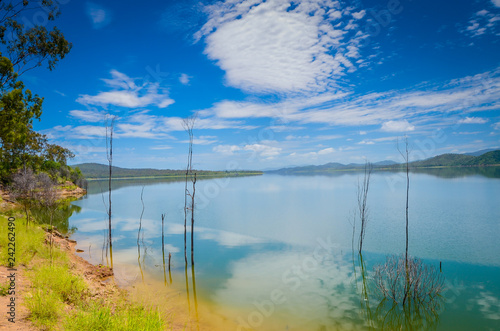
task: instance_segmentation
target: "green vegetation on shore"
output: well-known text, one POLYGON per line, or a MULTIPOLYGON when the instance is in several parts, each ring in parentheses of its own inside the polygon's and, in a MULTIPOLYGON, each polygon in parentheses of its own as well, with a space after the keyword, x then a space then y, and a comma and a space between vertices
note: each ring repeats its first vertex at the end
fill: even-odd
MULTIPOLYGON (((185 178, 186 174, 186 170, 172 170, 168 169, 164 170, 146 168, 144 169, 130 169, 113 166, 112 169, 114 179, 139 178, 185 178)), ((74 165, 76 166, 88 180, 109 178, 109 167, 106 165, 94 163, 85 163, 83 164, 74 165)), ((262 175, 264 173, 260 171, 245 171, 241 170, 231 171, 220 171, 192 170, 197 173, 197 177, 217 177, 240 176, 262 175)))
MULTIPOLYGON (((472 167, 495 166, 500 166, 500 150, 488 152, 478 156, 463 154, 443 154, 425 160, 410 162, 409 165, 412 170, 426 169, 431 168, 472 167)), ((295 167, 291 168, 285 168, 268 172, 268 173, 285 174, 320 174, 341 172, 348 171, 359 171, 364 169, 364 165, 360 164, 350 164, 346 165, 338 163, 329 163, 324 165, 295 167)), ((385 161, 373 164, 373 170, 385 170, 396 171, 403 170, 406 165, 393 162, 385 161)))
MULTIPOLYGON (((8 242, 8 234, 7 219, 10 215, 15 217, 16 247, 16 268, 21 267, 25 276, 31 284, 29 288, 20 294, 24 299, 26 307, 29 311, 29 318, 36 327, 45 330, 164 330, 166 325, 160 313, 155 309, 128 301, 121 291, 101 297, 95 295, 81 275, 77 273, 69 257, 70 253, 55 247, 51 251, 46 239, 48 235, 40 226, 26 225, 26 219, 17 212, 12 210, 0 214, 0 222, 5 225, 0 227, 0 263, 6 266, 8 262, 7 246, 8 242)), ((1 295, 7 295, 6 291, 2 291, 1 295)), ((3 289, 5 284, 1 284, 3 289)))

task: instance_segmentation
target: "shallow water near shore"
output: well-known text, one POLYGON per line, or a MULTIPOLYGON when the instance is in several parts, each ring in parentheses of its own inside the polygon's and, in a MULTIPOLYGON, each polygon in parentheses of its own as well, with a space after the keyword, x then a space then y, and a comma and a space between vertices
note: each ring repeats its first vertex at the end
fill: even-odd
MULTIPOLYGON (((213 329, 256 330, 342 330, 379 328, 390 320, 404 329, 413 324, 439 330, 500 329, 500 245, 498 241, 500 234, 500 179, 467 169, 467 173, 413 173, 410 180, 410 254, 420 258, 445 278, 441 301, 432 314, 415 314, 409 324, 403 320, 404 312, 378 309, 380 301, 372 282, 373 266, 384 262, 387 255, 404 253, 405 181, 402 173, 377 172, 373 173, 368 200, 370 216, 364 244, 363 266, 352 252, 353 213, 356 207, 356 189, 360 173, 340 173, 334 176, 286 176, 268 175, 252 177, 205 179, 198 182, 196 190, 194 268, 184 264, 184 182, 153 180, 113 182, 113 263, 117 281, 143 299, 157 304, 172 316, 180 328, 186 323, 188 329, 213 329), (161 213, 166 213, 164 228, 165 273, 163 263, 161 213), (168 252, 172 254, 171 273, 168 272, 168 252), (142 210, 141 194, 143 189, 144 213, 140 222, 142 210), (363 295, 362 288, 367 288, 368 295, 363 295), (143 231, 138 236, 139 222, 143 231)), ((81 207, 70 217, 68 227, 77 229, 72 237, 84 251, 81 256, 95 263, 108 263, 103 248, 107 218, 103 197, 107 200, 106 183, 90 182, 88 195, 72 204, 81 207)), ((190 263, 190 231, 188 227, 188 259, 190 263)))

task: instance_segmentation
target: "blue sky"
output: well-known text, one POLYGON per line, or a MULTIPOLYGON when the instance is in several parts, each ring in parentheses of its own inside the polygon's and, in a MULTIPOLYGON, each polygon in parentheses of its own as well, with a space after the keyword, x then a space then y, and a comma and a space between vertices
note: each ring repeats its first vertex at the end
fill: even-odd
MULTIPOLYGON (((396 147, 397 139, 407 135, 413 147, 413 158, 419 159, 449 152, 459 153, 500 147, 500 0, 452 1, 332 1, 328 0, 304 1, 263 0, 191 1, 96 1, 92 2, 61 0, 61 15, 55 22, 73 45, 72 51, 52 72, 40 67, 23 75, 22 79, 33 92, 45 97, 42 121, 35 124, 35 129, 48 135, 53 141, 73 150, 77 156, 71 163, 106 162, 104 132, 105 114, 116 115, 114 164, 123 167, 183 168, 186 162, 187 136, 182 127, 182 119, 196 113, 193 164, 197 169, 264 169, 295 165, 392 160, 401 160, 396 147)), ((39 12, 25 13, 25 21, 50 25, 39 12)))

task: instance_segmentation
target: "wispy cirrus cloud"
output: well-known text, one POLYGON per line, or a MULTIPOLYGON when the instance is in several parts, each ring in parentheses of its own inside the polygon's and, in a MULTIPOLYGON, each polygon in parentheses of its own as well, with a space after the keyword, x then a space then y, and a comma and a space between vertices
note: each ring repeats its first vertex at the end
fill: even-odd
POLYGON ((338 85, 338 79, 364 65, 365 61, 359 54, 361 41, 367 36, 358 28, 360 21, 364 19, 364 11, 357 11, 352 7, 345 6, 338 1, 328 0, 320 1, 306 0, 297 3, 277 0, 263 1, 253 0, 239 2, 229 1, 221 2, 205 7, 210 19, 194 37, 198 40, 204 38, 206 45, 205 54, 226 72, 226 81, 228 85, 250 92, 261 93, 288 93, 325 91, 330 88, 338 85))
POLYGON ((361 126, 378 125, 382 131, 391 132, 414 131, 417 123, 437 121, 446 121, 451 124, 449 116, 462 116, 478 112, 487 112, 500 109, 500 103, 498 98, 500 94, 500 69, 491 71, 476 75, 453 80, 439 85, 424 85, 406 90, 395 90, 358 96, 346 93, 326 94, 310 98, 304 97, 288 98, 282 101, 274 103, 241 101, 224 101, 214 104, 212 108, 199 112, 207 117, 239 120, 257 118, 271 118, 279 120, 285 126, 292 127, 296 125, 317 124, 348 126, 361 126))
POLYGON ((381 131, 388 132, 405 132, 412 131, 416 128, 414 126, 410 124, 407 120, 402 120, 398 121, 388 121, 383 123, 381 129, 381 131))
POLYGON ((94 29, 99 29, 104 27, 110 23, 112 19, 111 12, 107 9, 100 5, 92 2, 86 2, 86 12, 91 21, 92 25, 94 29))
POLYGON ((458 123, 461 124, 483 124, 488 122, 488 119, 477 117, 466 117, 464 118, 459 120, 458 123))
MULTIPOLYGON (((461 31, 473 38, 481 36, 487 34, 493 34, 498 36, 500 23, 500 14, 491 12, 485 9, 483 9, 475 13, 470 19, 466 28, 461 31)), ((493 0, 498 2, 500 0, 493 0)))
POLYGON ((135 80, 116 70, 111 70, 112 79, 102 79, 110 89, 114 89, 110 91, 101 92, 96 95, 91 95, 85 94, 80 96, 76 101, 85 105, 93 105, 106 107, 110 105, 128 108, 140 108, 153 105, 159 108, 165 108, 175 102, 168 96, 168 91, 160 88, 158 83, 145 82, 142 86, 135 85, 135 80))
POLYGON ((189 85, 189 83, 192 77, 184 73, 182 73, 179 77, 179 82, 184 85, 189 85))
POLYGON ((265 159, 271 159, 281 154, 282 148, 274 146, 264 143, 257 143, 253 144, 248 144, 240 146, 236 145, 220 145, 213 147, 212 151, 216 153, 220 153, 226 155, 232 155, 238 152, 244 152, 251 153, 265 159))
POLYGON ((73 117, 86 122, 101 122, 105 121, 106 113, 100 111, 94 110, 72 110, 68 113, 73 117))

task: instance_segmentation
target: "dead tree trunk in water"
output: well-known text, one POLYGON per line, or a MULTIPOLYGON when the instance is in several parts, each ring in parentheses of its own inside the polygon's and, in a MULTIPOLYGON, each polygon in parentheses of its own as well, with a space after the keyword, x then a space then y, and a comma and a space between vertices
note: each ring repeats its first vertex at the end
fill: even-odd
POLYGON ((408 261, 409 231, 409 216, 408 212, 409 208, 409 183, 410 185, 409 178, 409 157, 410 151, 408 139, 405 135, 404 144, 405 149, 403 150, 402 151, 399 147, 399 141, 398 144, 398 150, 402 156, 405 162, 406 172, 406 208, 405 212, 406 226, 406 244, 405 255, 406 265, 408 265, 408 261))
POLYGON ((409 144, 407 136, 405 136, 404 143, 405 150, 400 150, 398 141, 398 149, 405 161, 406 171, 406 209, 405 213, 406 225, 406 237, 405 260, 406 282, 406 289, 403 300, 403 307, 410 296, 410 288, 411 290, 409 263, 408 255, 409 237, 409 216, 408 212, 409 206, 409 157, 410 151, 409 144))
POLYGON ((370 162, 365 162, 364 177, 362 185, 358 182, 358 209, 359 209, 361 225, 359 243, 359 255, 362 251, 363 242, 366 232, 366 227, 368 220, 368 216, 367 197, 369 188, 371 173, 373 168, 370 162))
POLYGON ((184 242, 185 262, 187 266, 188 262, 187 257, 187 213, 189 208, 187 204, 187 198, 191 195, 188 189, 188 179, 192 173, 192 165, 193 143, 193 129, 196 119, 196 115, 194 115, 183 119, 183 126, 189 137, 189 141, 188 160, 186 169, 185 180, 185 190, 184 219, 184 242))
POLYGON ((112 245, 112 189, 111 185, 112 177, 112 171, 113 149, 113 141, 114 123, 116 118, 117 117, 113 116, 110 123, 106 120, 106 149, 109 168, 108 189, 108 208, 107 215, 108 213, 109 237, 109 250, 110 254, 111 268, 113 268, 112 245))
POLYGON ((164 234, 164 226, 165 214, 163 214, 161 215, 162 223, 162 254, 163 268, 164 278, 164 282, 165 286, 167 283, 166 278, 166 274, 165 257, 165 253, 164 234))
POLYGON ((191 208, 190 206, 191 212, 191 260, 193 267, 194 265, 194 218, 195 198, 195 192, 196 176, 196 172, 192 180, 192 193, 190 194, 191 200, 191 208))

